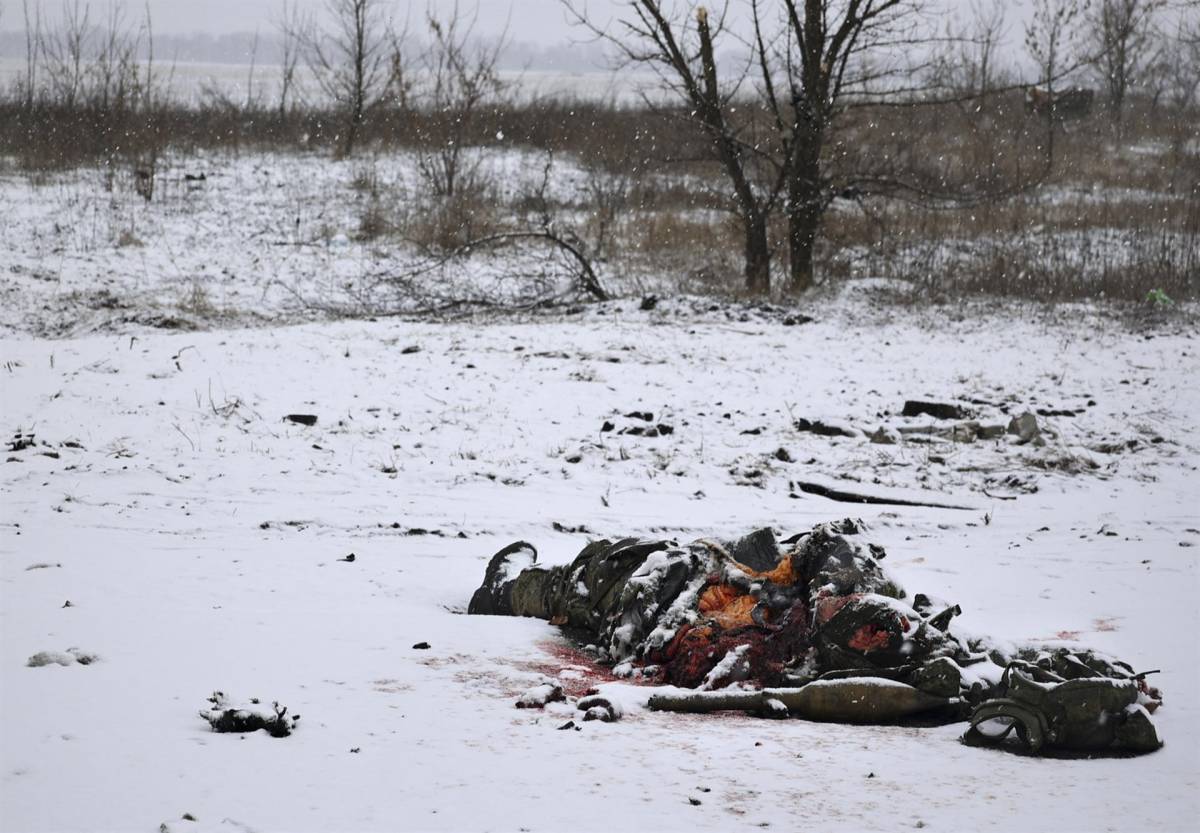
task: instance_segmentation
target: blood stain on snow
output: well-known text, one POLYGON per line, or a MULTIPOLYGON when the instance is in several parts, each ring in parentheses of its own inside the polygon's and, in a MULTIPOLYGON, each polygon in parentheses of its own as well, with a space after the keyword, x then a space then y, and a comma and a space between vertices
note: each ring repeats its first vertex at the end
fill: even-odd
MULTIPOLYGON (((601 665, 591 656, 568 642, 556 640, 549 640, 538 643, 538 647, 551 657, 550 661, 534 661, 521 664, 523 668, 543 674, 561 684, 566 695, 570 697, 578 697, 583 696, 600 684, 618 681, 617 677, 612 674, 611 669, 601 665)), ((625 681, 637 684, 638 680, 631 679, 625 681)))

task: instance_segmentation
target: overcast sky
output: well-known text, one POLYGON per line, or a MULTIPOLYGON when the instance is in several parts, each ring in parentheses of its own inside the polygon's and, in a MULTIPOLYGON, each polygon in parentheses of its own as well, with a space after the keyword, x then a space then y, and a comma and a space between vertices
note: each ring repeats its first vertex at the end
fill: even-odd
MULTIPOLYGON (((283 0, 79 0, 90 7, 93 21, 102 20, 111 1, 124 6, 127 22, 140 17, 143 6, 148 2, 158 34, 227 33, 260 31, 266 36, 273 31, 283 0)), ((561 0, 458 0, 458 9, 478 12, 477 35, 496 36, 507 30, 510 41, 545 48, 561 47, 587 40, 587 32, 571 25, 561 0)), ((1035 0, 930 0, 930 4, 945 12, 940 19, 967 21, 976 2, 988 8, 998 5, 1006 10, 1007 34, 1001 54, 1018 63, 1023 59, 1021 42, 1024 23, 1030 17, 1035 0)), ((454 10, 456 0, 381 0, 384 6, 393 9, 397 21, 410 20, 416 31, 427 8, 444 17, 454 10)), ((591 19, 604 22, 629 5, 630 0, 573 0, 586 5, 591 19)), ((21 0, 0 0, 3 16, 0 20, 0 31, 22 29, 21 0)), ((52 21, 60 16, 64 0, 30 0, 32 5, 41 7, 44 20, 52 21)), ((328 0, 288 0, 305 10, 320 14, 328 0)), ((747 2, 732 0, 733 15, 748 19, 747 2)), ((718 8, 724 0, 710 0, 709 7, 718 8)), ((665 0, 668 7, 688 0, 665 0)))
MULTIPOLYGON (((148 0, 156 31, 178 34, 197 32, 228 33, 270 29, 283 0, 148 0)), ((507 24, 510 36, 515 40, 546 45, 561 44, 583 36, 569 24, 565 10, 560 0, 478 0, 478 28, 481 34, 500 34, 507 24)), ((396 18, 402 20, 407 16, 416 23, 428 7, 444 15, 454 9, 455 0, 382 0, 395 9, 396 18)), ((599 20, 611 16, 614 11, 628 4, 628 0, 577 0, 586 3, 589 13, 599 20)), ((984 0, 1000 3, 1009 8, 1009 22, 1018 22, 1023 19, 1032 0, 984 0)), ((20 0, 0 0, 5 9, 4 28, 19 28, 20 0)), ((62 6, 61 0, 33 0, 33 5, 41 5, 44 17, 55 18, 62 6)), ((93 19, 102 18, 110 0, 84 0, 92 9, 93 19)), ((127 16, 139 16, 146 0, 123 0, 127 16)), ((325 0, 290 0, 302 8, 317 12, 325 6, 325 0)), ((947 0, 949 8, 969 8, 969 0, 947 0)), ((459 9, 474 10, 477 4, 471 0, 460 0, 459 9)), ((713 0, 711 6, 717 7, 721 0, 713 0)))
MULTIPOLYGON (((163 32, 182 33, 201 31, 219 33, 268 29, 283 0, 148 0, 156 28, 163 32)), ((572 34, 561 4, 558 0, 482 0, 478 3, 479 29, 483 33, 500 34, 511 16, 510 33, 515 39, 530 42, 566 42, 572 34)), ((403 20, 407 13, 415 21, 420 19, 427 7, 446 14, 454 8, 454 0, 393 0, 397 18, 403 20)), ((589 6, 600 12, 610 11, 620 0, 589 0, 589 6)), ((324 0, 295 0, 300 7, 316 11, 324 7, 324 0)), ((59 6, 58 0, 40 0, 47 10, 59 6)), ((141 8, 141 2, 130 0, 125 5, 132 10, 141 8)), ((474 4, 466 0, 458 4, 461 9, 474 9, 474 4)), ((102 8, 106 0, 92 0, 93 7, 102 8)))

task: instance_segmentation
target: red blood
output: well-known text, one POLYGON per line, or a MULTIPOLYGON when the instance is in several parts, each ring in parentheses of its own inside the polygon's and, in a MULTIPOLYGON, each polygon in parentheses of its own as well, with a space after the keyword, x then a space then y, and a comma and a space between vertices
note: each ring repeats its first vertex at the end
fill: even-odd
MULTIPOLYGON (((564 693, 571 697, 580 697, 596 693, 596 685, 618 680, 607 667, 599 664, 595 658, 564 640, 546 640, 538 645, 553 661, 524 663, 523 667, 554 679, 563 687, 564 693), (580 676, 559 677, 560 673, 568 669, 572 671, 578 671, 580 676)), ((628 680, 636 684, 654 682, 651 680, 628 680)))
POLYGON ((779 682, 784 669, 789 662, 804 655, 808 648, 808 612, 804 603, 797 603, 780 620, 781 626, 771 628, 751 626, 721 632, 715 627, 685 627, 665 649, 663 661, 665 680, 680 687, 695 687, 701 684, 712 670, 733 649, 748 646, 743 658, 748 663, 749 679, 766 686, 779 682))
POLYGON ((869 653, 874 650, 886 648, 890 640, 890 634, 887 629, 873 623, 864 625, 857 630, 847 644, 849 648, 865 653, 869 653))

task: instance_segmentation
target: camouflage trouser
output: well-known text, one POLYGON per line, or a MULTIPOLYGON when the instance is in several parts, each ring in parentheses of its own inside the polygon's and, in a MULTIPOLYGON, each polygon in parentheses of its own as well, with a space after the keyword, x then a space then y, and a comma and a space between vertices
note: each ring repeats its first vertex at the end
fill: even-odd
POLYGON ((605 621, 617 611, 626 582, 640 568, 651 553, 666 549, 669 542, 625 539, 617 542, 602 540, 589 543, 570 564, 546 568, 531 564, 514 576, 502 575, 498 566, 513 555, 522 551, 536 553, 530 545, 520 541, 500 551, 489 565, 484 584, 474 595, 468 608, 468 614, 483 614, 529 616, 553 621, 599 634, 605 621))

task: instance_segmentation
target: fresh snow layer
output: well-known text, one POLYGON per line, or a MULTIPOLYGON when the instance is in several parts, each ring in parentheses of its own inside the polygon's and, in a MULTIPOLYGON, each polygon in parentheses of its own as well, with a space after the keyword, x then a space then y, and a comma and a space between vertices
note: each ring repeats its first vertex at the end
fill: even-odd
POLYGON ((1200 815, 1200 710, 1196 413, 1200 410, 1194 331, 1160 332, 1151 340, 1087 312, 1049 324, 999 312, 982 320, 906 309, 889 318, 852 299, 814 324, 785 328, 776 320, 630 313, 628 301, 566 320, 416 324, 395 320, 177 334, 136 329, 59 341, 16 334, 0 340, 1 427, 35 439, 0 465, 0 826, 4 831, 179 830, 776 830, 1188 830, 1200 815), (961 746, 961 726, 896 728, 651 713, 642 708, 652 688, 598 678, 603 693, 626 713, 619 723, 587 722, 567 703, 517 710, 514 702, 533 685, 598 673, 544 621, 461 616, 491 554, 517 538, 532 542, 545 564, 567 563, 592 535, 731 539, 766 524, 787 535, 844 515, 863 516, 905 589, 962 604, 955 628, 1015 642, 1056 639, 1091 645, 1157 674, 1167 702, 1154 717, 1167 746, 1143 759, 1039 760, 961 746), (1086 406, 1078 417, 1041 420, 1059 436, 1040 450, 998 442, 891 446, 793 431, 793 418, 834 418, 873 428, 911 399, 975 397, 1026 407, 1086 406), (214 734, 198 713, 215 689, 286 706, 304 718, 289 738, 214 734), (819 480, 839 487, 968 505, 973 511, 844 504, 789 489, 789 480, 819 480), (652 438, 601 432, 601 424, 636 409, 675 424, 674 434, 652 438), (27 668, 31 655, 80 645, 101 661, 27 668), (1026 455, 1088 456, 1097 469, 1030 468, 1026 455), (1038 487, 1003 501, 986 483, 992 474, 1038 487), (1106 454, 1089 446, 1136 438, 1136 451, 1106 454), (312 428, 281 420, 294 412, 319 416, 312 428))

